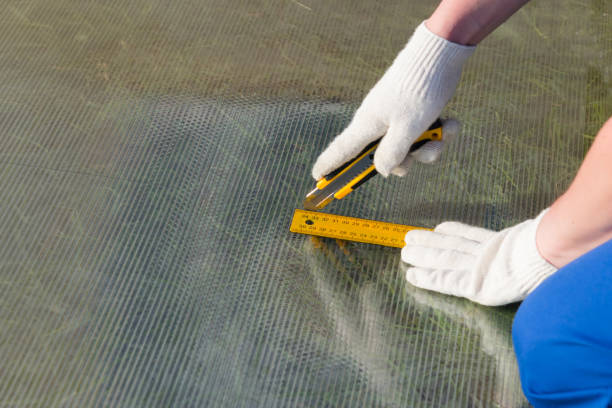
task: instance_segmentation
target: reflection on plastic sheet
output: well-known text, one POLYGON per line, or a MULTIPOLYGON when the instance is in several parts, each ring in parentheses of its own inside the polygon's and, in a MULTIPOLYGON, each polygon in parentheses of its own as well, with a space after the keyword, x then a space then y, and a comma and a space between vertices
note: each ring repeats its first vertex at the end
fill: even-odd
MULTIPOLYGON (((493 311, 460 299, 435 294, 402 284, 403 267, 397 257, 382 249, 366 249, 361 246, 325 239, 314 238, 304 244, 309 253, 310 271, 316 284, 317 293, 325 306, 325 317, 335 336, 334 349, 337 358, 350 361, 369 388, 373 399, 369 404, 385 406, 481 406, 492 402, 508 406, 520 406, 524 401, 520 390, 510 337, 510 328, 513 310, 509 308, 493 311)), ((350 379, 341 379, 334 388, 351 388, 350 379)))

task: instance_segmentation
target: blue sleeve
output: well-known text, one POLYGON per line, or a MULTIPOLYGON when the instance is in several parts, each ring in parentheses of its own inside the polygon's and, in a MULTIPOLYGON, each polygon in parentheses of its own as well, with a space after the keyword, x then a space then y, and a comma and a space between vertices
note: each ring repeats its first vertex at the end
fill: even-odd
POLYGON ((612 407, 612 241, 609 241, 562 268, 542 283, 523 303, 516 314, 513 326, 513 340, 518 362, 522 386, 528 400, 536 407, 612 407))

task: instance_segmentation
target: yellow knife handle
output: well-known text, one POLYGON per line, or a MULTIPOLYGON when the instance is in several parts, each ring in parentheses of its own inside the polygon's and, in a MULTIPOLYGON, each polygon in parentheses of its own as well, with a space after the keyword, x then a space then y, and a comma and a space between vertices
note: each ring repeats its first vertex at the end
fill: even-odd
MULTIPOLYGON (((373 154, 370 155, 372 163, 366 170, 353 179, 342 188, 333 195, 337 199, 341 199, 362 185, 377 174, 377 172, 373 163, 373 154)), ((415 141, 410 147, 409 152, 412 152, 418 149, 430 141, 437 141, 442 140, 443 136, 442 131, 442 122, 438 119, 434 124, 415 141)), ((376 144, 381 140, 379 139, 376 144)))
MULTIPOLYGON (((316 187, 320 190, 329 184, 334 178, 338 176, 346 169, 351 166, 356 162, 362 159, 365 153, 370 152, 370 157, 380 141, 380 138, 365 147, 354 159, 347 162, 329 174, 317 181, 316 187)), ((415 151, 429 141, 439 141, 443 139, 442 126, 442 120, 438 119, 418 138, 417 138, 410 148, 409 152, 415 151)), ((342 198, 360 186, 372 177, 377 174, 373 163, 366 171, 362 173, 333 195, 337 199, 342 198)))
POLYGON ((421 147, 426 143, 430 141, 440 141, 443 139, 442 128, 442 124, 439 118, 430 126, 430 128, 426 131, 418 138, 415 141, 410 147, 409 152, 413 152, 421 147))

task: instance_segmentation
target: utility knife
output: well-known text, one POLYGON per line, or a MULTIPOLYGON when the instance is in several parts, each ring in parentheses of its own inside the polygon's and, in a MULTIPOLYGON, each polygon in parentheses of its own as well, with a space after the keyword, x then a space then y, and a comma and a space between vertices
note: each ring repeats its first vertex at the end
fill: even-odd
MULTIPOLYGON (((317 181, 316 186, 306 197, 303 204, 304 209, 312 211, 320 210, 335 199, 341 199, 354 191, 377 174, 374 164, 374 153, 380 142, 382 137, 367 145, 354 159, 348 161, 334 171, 317 181)), ((411 145, 409 153, 413 152, 421 147, 430 141, 437 141, 442 140, 442 124, 439 118, 411 145)))

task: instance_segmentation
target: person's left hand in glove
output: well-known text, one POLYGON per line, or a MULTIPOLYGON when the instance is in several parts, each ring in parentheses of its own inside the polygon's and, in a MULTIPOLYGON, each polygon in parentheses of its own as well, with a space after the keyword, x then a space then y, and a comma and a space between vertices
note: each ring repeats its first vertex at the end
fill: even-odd
POLYGON ((536 229, 546 210, 535 219, 526 221, 513 227, 498 232, 454 222, 442 223, 432 231, 418 230, 409 231, 405 238, 406 245, 402 250, 402 260, 412 266, 406 270, 406 279, 415 286, 443 293, 467 298, 480 304, 493 306, 506 304, 522 300, 546 278, 557 270, 540 255, 536 246, 536 229))
POLYGON ((543 211, 538 217, 499 232, 491 231, 454 222, 440 224, 434 231, 409 231, 405 237, 406 245, 402 250, 402 260, 412 266, 406 272, 406 279, 414 285, 422 288, 466 298, 485 305, 501 305, 522 300, 552 273, 612 238, 612 211, 609 204, 612 200, 612 184, 609 177, 612 167, 612 116, 600 130, 569 189, 555 201, 548 211, 543 211))

